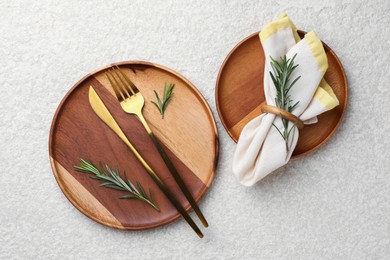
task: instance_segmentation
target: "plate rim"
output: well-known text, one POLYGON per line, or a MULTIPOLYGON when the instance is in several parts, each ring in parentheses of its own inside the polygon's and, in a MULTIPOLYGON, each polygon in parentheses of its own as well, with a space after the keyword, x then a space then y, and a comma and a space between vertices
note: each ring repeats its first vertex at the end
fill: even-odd
MULTIPOLYGON (((338 56, 336 54, 326 43, 321 40, 322 43, 335 58, 336 61, 341 70, 345 87, 345 91, 344 104, 340 118, 335 126, 332 130, 327 137, 314 147, 304 152, 297 155, 292 154, 291 159, 296 159, 305 156, 318 150, 322 146, 327 143, 332 136, 336 133, 344 119, 347 108, 348 100, 348 83, 344 68, 341 63, 338 56)), ((258 36, 261 31, 257 31, 247 36, 236 44, 233 48, 228 54, 224 60, 219 70, 216 82, 215 89, 215 101, 218 114, 220 120, 225 130, 233 141, 237 143, 239 138, 236 139, 235 137, 229 129, 224 119, 222 111, 220 110, 219 99, 219 84, 222 73, 226 65, 230 58, 237 49, 243 44, 247 41, 254 37, 258 36)), ((298 34, 303 35, 308 33, 302 30, 297 30, 298 34)))
MULTIPOLYGON (((152 62, 141 60, 128 60, 126 61, 114 62, 101 67, 85 75, 72 86, 63 97, 56 109, 51 122, 49 135, 48 150, 50 165, 55 179, 63 194, 74 207, 84 215, 96 222, 105 226, 126 231, 137 231, 153 229, 164 226, 173 222, 181 217, 179 212, 171 217, 161 222, 148 225, 129 227, 121 225, 117 225, 113 223, 109 223, 90 214, 75 201, 73 197, 69 195, 60 179, 56 166, 55 160, 52 156, 53 152, 53 137, 57 119, 61 112, 64 105, 67 101, 69 97, 80 85, 83 82, 92 76, 114 66, 133 65, 144 65, 154 67, 168 72, 176 76, 182 80, 197 94, 210 117, 212 124, 213 131, 215 139, 215 156, 213 164, 213 168, 211 172, 208 181, 204 185, 203 189, 201 189, 198 197, 193 199, 198 203, 210 188, 214 179, 218 164, 220 151, 219 136, 215 117, 207 101, 200 91, 185 77, 176 71, 162 65, 152 62)), ((188 212, 193 208, 189 205, 184 209, 188 212)))

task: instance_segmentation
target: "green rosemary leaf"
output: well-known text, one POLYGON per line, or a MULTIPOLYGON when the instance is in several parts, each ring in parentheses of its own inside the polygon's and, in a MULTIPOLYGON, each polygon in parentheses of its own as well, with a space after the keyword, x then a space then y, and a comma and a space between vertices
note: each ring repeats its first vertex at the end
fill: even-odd
POLYGON ((167 94, 168 93, 167 97, 171 96, 171 94, 175 85, 172 83, 171 83, 168 89, 168 90, 167 94))
POLYGON ((277 126, 273 123, 272 124, 280 134, 282 136, 284 136, 284 134, 282 134, 282 133, 277 126))
POLYGON ((164 117, 164 115, 168 105, 170 103, 173 91, 175 85, 172 83, 171 82, 167 89, 167 85, 166 81, 164 84, 164 88, 162 97, 162 101, 155 89, 154 91, 157 101, 157 103, 153 101, 150 102, 153 103, 159 111, 159 112, 163 119, 164 117))
POLYGON ((124 195, 119 198, 123 199, 136 199, 139 197, 132 195, 124 195))
POLYGON ((150 187, 149 190, 149 197, 152 202, 155 203, 154 198, 152 194, 150 187))
POLYGON ((121 178, 120 178, 118 174, 118 180, 119 182, 122 186, 123 187, 127 190, 131 190, 127 183, 121 178))
POLYGON ((295 123, 290 129, 288 132, 288 136, 289 136, 291 131, 295 126, 295 123))
MULTIPOLYGON (((299 101, 291 105, 293 102, 291 99, 291 95, 289 95, 289 92, 296 83, 301 77, 301 76, 296 77, 295 79, 291 81, 290 77, 294 71, 299 65, 294 63, 297 53, 291 58, 287 59, 285 55, 278 60, 277 60, 272 57, 270 57, 271 62, 270 63, 271 69, 269 73, 276 90, 276 95, 275 102, 276 106, 285 110, 291 112, 295 109, 299 102, 299 101)), ((284 128, 283 131, 274 124, 273 125, 277 130, 284 140, 286 145, 287 153, 289 149, 288 142, 292 130, 295 126, 295 123, 289 130, 289 121, 283 118, 281 120, 284 128)))
POLYGON ((302 77, 300 76, 298 77, 288 86, 287 91, 287 92, 291 90, 289 89, 293 88, 291 87, 294 86, 294 84, 302 77))
POLYGON ((156 106, 156 107, 160 112, 161 113, 159 105, 155 102, 153 101, 150 102, 156 106))
POLYGON ((167 85, 165 81, 164 83, 164 87, 163 96, 163 100, 166 100, 167 96, 166 85, 167 85))
POLYGON ((162 107, 163 114, 165 111, 167 106, 171 100, 171 98, 168 98, 166 101, 166 103, 165 101, 162 107))
POLYGON ((118 178, 119 176, 115 173, 117 172, 111 171, 111 170, 107 164, 105 164, 105 166, 109 175, 110 175, 115 182, 119 184, 119 180, 118 178))
POLYGON ((134 191, 137 192, 136 188, 134 186, 127 177, 125 170, 124 172, 124 181, 127 186, 128 184, 128 187, 129 189, 134 191))
POLYGON ((106 184, 108 185, 99 185, 107 188, 109 188, 114 189, 122 191, 126 191, 125 190, 124 188, 121 188, 115 185, 111 184, 106 184))
MULTIPOLYGON (((127 184, 128 180, 127 175, 125 171, 123 171, 124 179, 127 184)), ((117 171, 119 172, 119 168, 117 171)))
POLYGON ((111 182, 104 182, 100 184, 100 186, 111 185, 111 182))
POLYGON ((89 171, 95 174, 98 172, 98 171, 95 165, 93 164, 89 164, 84 160, 80 159, 81 161, 82 166, 80 167, 86 172, 88 172, 89 171))
POLYGON ((280 64, 275 60, 275 59, 271 57, 272 62, 271 65, 272 69, 273 67, 274 72, 278 71, 279 73, 281 70, 280 64))
POLYGON ((273 72, 269 72, 272 80, 273 81, 276 88, 278 91, 278 86, 277 81, 273 74, 271 73, 273 72))
POLYGON ((159 107, 160 107, 162 103, 160 98, 159 97, 158 93, 154 90, 154 93, 157 99, 159 107))
POLYGON ((82 168, 84 167, 77 166, 73 167, 78 171, 83 172, 87 172, 82 168))
POLYGON ((95 178, 95 177, 100 180, 104 181, 113 182, 117 183, 117 181, 111 177, 110 176, 102 175, 97 175, 90 178, 95 178))
POLYGON ((144 188, 143 190, 141 184, 137 181, 136 181, 138 188, 138 189, 142 196, 146 197, 144 190, 144 188))
POLYGON ((139 193, 135 186, 131 181, 127 179, 127 182, 130 187, 134 192, 139 193))
POLYGON ((296 102, 293 106, 289 107, 289 110, 292 111, 296 108, 295 107, 299 104, 299 100, 298 102, 296 102))
MULTIPOLYGON (((120 176, 119 169, 117 165, 114 171, 106 163, 104 168, 99 161, 99 168, 94 165, 93 162, 88 162, 82 159, 80 159, 81 166, 74 166, 75 170, 80 172, 92 174, 91 178, 104 182, 99 185, 103 187, 114 189, 122 191, 128 191, 130 194, 125 195, 120 198, 131 198, 138 199, 147 203, 151 206, 158 211, 160 211, 158 207, 155 204, 153 200, 149 199, 143 190, 141 185, 137 180, 137 183, 139 190, 127 179, 125 171, 124 173, 125 179, 124 181, 120 176)), ((149 188, 150 195, 151 197, 151 192, 149 188)))

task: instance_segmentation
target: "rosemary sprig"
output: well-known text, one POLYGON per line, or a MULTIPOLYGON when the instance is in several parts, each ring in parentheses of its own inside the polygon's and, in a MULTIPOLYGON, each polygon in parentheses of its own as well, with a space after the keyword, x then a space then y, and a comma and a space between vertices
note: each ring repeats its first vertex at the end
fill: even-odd
POLYGON ((88 162, 82 159, 80 159, 81 166, 73 166, 77 171, 92 174, 91 178, 102 181, 104 181, 100 186, 113 189, 130 192, 130 194, 121 196, 120 199, 137 199, 143 201, 147 203, 151 206, 158 211, 161 211, 156 205, 151 191, 149 188, 149 198, 146 194, 140 183, 137 180, 138 191, 135 186, 127 177, 125 171, 124 173, 125 181, 120 176, 118 166, 116 167, 115 171, 110 168, 106 163, 105 166, 105 170, 99 162, 99 167, 95 166, 92 161, 88 162))
MULTIPOLYGON (((278 61, 271 57, 271 66, 273 73, 271 71, 269 72, 276 89, 277 93, 275 100, 276 106, 285 110, 289 112, 293 111, 299 103, 299 101, 293 104, 293 100, 291 100, 291 95, 290 97, 289 92, 294 85, 302 76, 299 76, 290 82, 290 77, 292 73, 299 64, 294 65, 294 60, 297 54, 296 54, 291 58, 287 59, 285 55, 278 61)), ((273 125, 278 131, 284 140, 286 145, 287 152, 289 151, 289 147, 288 142, 290 134, 292 130, 295 126, 295 123, 289 130, 289 122, 287 119, 281 118, 284 128, 282 132, 274 123, 273 125)))
POLYGON ((163 96, 162 101, 160 98, 157 92, 154 90, 155 95, 157 99, 157 103, 153 101, 151 101, 157 108, 159 111, 162 117, 163 118, 164 118, 164 114, 167 107, 171 99, 172 92, 175 86, 172 82, 167 89, 167 84, 165 81, 164 88, 163 96))

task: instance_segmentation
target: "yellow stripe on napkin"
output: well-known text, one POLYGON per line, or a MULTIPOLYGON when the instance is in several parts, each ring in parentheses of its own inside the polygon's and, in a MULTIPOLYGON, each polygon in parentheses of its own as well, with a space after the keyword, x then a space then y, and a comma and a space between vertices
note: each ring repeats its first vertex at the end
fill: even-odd
POLYGON ((328 64, 326 55, 321 41, 317 36, 314 31, 311 31, 305 35, 304 39, 308 45, 313 55, 316 60, 319 67, 321 71, 322 71, 324 75, 328 67, 328 64))
POLYGON ((279 17, 279 19, 283 18, 287 18, 287 23, 289 23, 289 25, 292 29, 292 30, 294 37, 295 41, 298 43, 301 39, 298 34, 297 31, 297 29, 295 25, 287 15, 286 13, 282 13, 279 17))
POLYGON ((279 18, 265 26, 261 31, 259 34, 259 36, 262 42, 265 42, 269 37, 273 35, 277 32, 281 30, 290 28, 293 29, 292 25, 293 26, 295 27, 292 23, 290 19, 288 18, 286 14, 282 14, 279 18))
POLYGON ((339 105, 339 101, 329 84, 323 79, 322 79, 314 95, 314 98, 320 102, 323 106, 330 110, 339 105))

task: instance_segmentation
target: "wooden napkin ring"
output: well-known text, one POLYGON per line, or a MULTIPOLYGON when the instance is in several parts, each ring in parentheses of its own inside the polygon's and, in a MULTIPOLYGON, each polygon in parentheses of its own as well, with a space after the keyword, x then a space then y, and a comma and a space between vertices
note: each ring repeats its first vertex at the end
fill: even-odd
POLYGON ((302 121, 296 116, 285 110, 274 106, 269 105, 264 102, 260 104, 260 108, 263 113, 271 113, 281 117, 288 120, 296 125, 298 129, 302 129, 304 125, 302 121))

